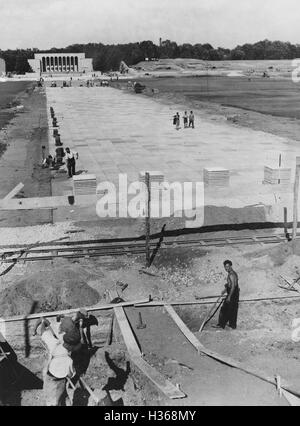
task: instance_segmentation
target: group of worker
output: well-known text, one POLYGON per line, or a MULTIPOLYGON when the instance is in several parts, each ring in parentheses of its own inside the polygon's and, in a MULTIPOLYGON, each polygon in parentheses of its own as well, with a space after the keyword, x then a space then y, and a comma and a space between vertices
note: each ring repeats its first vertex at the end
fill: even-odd
POLYGON ((48 358, 43 371, 43 388, 46 406, 55 406, 72 405, 74 390, 77 379, 80 377, 80 372, 74 363, 74 359, 78 358, 82 354, 89 356, 85 349, 91 349, 92 345, 90 327, 98 324, 97 319, 84 310, 78 310, 72 317, 62 316, 58 316, 55 321, 51 322, 46 318, 42 318, 38 320, 34 328, 33 335, 39 335, 48 353, 48 358))
MULTIPOLYGON (((190 111, 189 115, 185 110, 183 117, 184 128, 190 128, 190 127, 194 129, 195 127, 195 119, 193 111, 190 111)), ((181 129, 180 124, 180 115, 178 111, 174 116, 173 119, 173 125, 175 125, 176 130, 180 130, 181 129)))
MULTIPOLYGON (((74 365, 74 357, 76 360, 76 355, 85 348, 92 349, 90 326, 99 324, 94 316, 89 315, 87 311, 80 309, 72 317, 62 316, 58 316, 55 322, 51 322, 46 318, 37 320, 33 333, 34 336, 38 333, 48 352, 48 358, 43 373, 43 379, 44 383, 43 388, 47 406, 71 405, 74 391, 74 384, 80 375, 74 365)), ((237 325, 237 320, 239 300, 239 292, 240 292, 237 273, 233 269, 233 263, 229 260, 224 261, 224 267, 227 273, 227 281, 224 289, 222 293, 223 298, 218 323, 215 327, 222 329, 228 324, 230 328, 236 329, 237 325)))
MULTIPOLYGON (((75 152, 71 150, 67 147, 64 152, 64 157, 66 161, 66 164, 68 172, 68 177, 71 178, 76 175, 76 161, 79 157, 78 152, 75 152)), ((52 155, 48 155, 43 161, 42 163, 42 167, 45 168, 50 168, 54 170, 59 168, 60 166, 52 155)))

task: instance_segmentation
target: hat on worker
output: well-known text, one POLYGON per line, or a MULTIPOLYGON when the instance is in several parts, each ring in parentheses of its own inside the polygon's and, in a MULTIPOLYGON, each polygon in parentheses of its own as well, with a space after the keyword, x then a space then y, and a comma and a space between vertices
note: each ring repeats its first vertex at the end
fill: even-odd
POLYGON ((81 337, 79 332, 77 328, 74 327, 73 329, 67 331, 63 336, 64 347, 69 351, 72 352, 74 352, 80 349, 82 345, 81 344, 81 337))
POLYGON ((65 355, 59 356, 52 358, 49 365, 48 370, 53 376, 59 379, 62 379, 67 377, 68 376, 73 374, 73 362, 71 358, 67 354, 65 355))

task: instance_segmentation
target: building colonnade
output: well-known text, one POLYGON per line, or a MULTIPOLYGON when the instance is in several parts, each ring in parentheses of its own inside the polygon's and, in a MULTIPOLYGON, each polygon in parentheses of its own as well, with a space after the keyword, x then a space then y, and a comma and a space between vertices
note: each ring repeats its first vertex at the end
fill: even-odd
POLYGON ((41 72, 45 73, 48 72, 78 72, 79 69, 78 58, 77 56, 65 56, 61 55, 57 56, 46 56, 46 55, 41 58, 41 72))

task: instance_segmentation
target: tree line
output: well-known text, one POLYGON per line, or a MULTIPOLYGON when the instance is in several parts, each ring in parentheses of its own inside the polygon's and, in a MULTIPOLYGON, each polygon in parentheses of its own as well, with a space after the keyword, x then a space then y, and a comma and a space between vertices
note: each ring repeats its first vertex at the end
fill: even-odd
POLYGON ((22 74, 31 70, 27 60, 34 58, 34 53, 75 53, 84 52, 88 58, 93 58, 93 66, 95 71, 100 71, 105 72, 118 70, 122 60, 129 66, 135 65, 146 58, 152 59, 175 58, 190 58, 208 61, 227 60, 266 60, 271 59, 275 60, 300 58, 300 44, 292 44, 287 42, 263 40, 253 44, 238 45, 233 49, 228 49, 220 47, 216 48, 209 44, 193 44, 186 43, 179 45, 175 41, 166 40, 157 45, 150 41, 145 41, 125 44, 107 45, 100 43, 76 44, 60 49, 56 48, 52 48, 48 50, 40 50, 36 48, 30 49, 0 50, 0 56, 5 60, 7 72, 22 74))

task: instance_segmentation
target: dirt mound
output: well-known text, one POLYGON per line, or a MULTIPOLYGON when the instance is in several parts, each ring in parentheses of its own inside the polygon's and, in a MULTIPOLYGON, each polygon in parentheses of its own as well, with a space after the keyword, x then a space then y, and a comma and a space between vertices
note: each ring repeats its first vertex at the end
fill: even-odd
MULTIPOLYGON (((280 266, 285 264, 289 259, 293 258, 294 261, 296 257, 300 257, 300 240, 294 240, 296 241, 282 243, 270 248, 270 247, 265 248, 254 251, 246 255, 247 258, 252 259, 260 259, 260 261, 264 261, 265 263, 269 263, 275 266, 280 266)), ((298 261, 299 264, 299 258, 298 261)))
POLYGON ((42 273, 36 273, 18 282, 11 287, 6 289, 0 293, 0 316, 23 315, 29 313, 34 301, 38 302, 36 312, 43 312, 81 307, 95 304, 100 301, 100 296, 97 291, 92 288, 87 284, 86 279, 82 273, 73 268, 62 268, 57 268, 55 272, 51 271, 45 271, 42 273))

